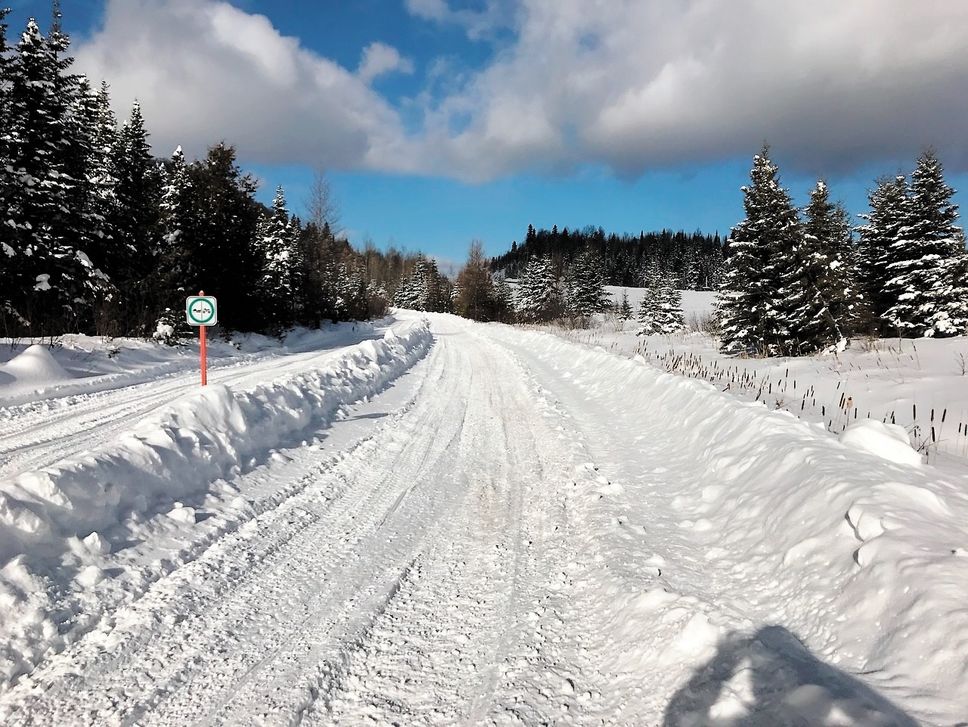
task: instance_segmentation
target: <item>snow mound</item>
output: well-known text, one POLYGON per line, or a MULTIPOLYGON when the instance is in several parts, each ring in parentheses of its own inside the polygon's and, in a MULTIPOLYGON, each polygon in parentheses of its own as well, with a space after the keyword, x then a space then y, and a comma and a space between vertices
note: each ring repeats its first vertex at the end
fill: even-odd
POLYGON ((899 425, 888 424, 873 420, 864 420, 850 425, 840 436, 841 443, 852 449, 872 454, 894 463, 918 466, 922 463, 921 455, 911 447, 907 432, 899 425))
POLYGON ((0 387, 38 387, 60 383, 73 378, 55 359, 48 348, 42 345, 36 344, 30 346, 10 361, 5 364, 0 365, 0 372, 8 376, 0 378, 0 387))

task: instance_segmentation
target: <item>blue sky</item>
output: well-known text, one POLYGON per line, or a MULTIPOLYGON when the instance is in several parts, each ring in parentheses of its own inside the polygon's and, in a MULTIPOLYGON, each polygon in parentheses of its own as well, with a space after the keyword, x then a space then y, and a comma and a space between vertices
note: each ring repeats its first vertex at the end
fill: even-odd
MULTIPOLYGON (((863 212, 874 176, 910 169, 919 148, 930 143, 940 150, 953 186, 968 189, 968 150, 959 119, 968 118, 968 53, 942 30, 968 20, 964 2, 942 0, 915 14, 905 0, 884 0, 883 12, 846 14, 838 0, 775 3, 779 10, 746 0, 729 3, 610 0, 591 14, 585 0, 324 0, 315 2, 240 0, 64 0, 65 27, 73 35, 78 69, 112 84, 115 105, 121 113, 138 96, 160 155, 181 143, 191 156, 221 138, 237 145, 243 166, 259 176, 265 201, 281 183, 298 212, 315 169, 326 169, 350 240, 419 249, 449 260, 461 260, 471 240, 480 239, 491 254, 500 253, 532 223, 538 227, 598 225, 622 233, 666 227, 724 232, 742 216, 742 193, 751 155, 769 138, 787 185, 801 204, 817 176, 823 175, 852 212, 863 212), (902 40, 908 55, 888 52, 902 40)), ((47 23, 49 2, 15 0, 10 21, 13 36, 31 13, 47 23)))

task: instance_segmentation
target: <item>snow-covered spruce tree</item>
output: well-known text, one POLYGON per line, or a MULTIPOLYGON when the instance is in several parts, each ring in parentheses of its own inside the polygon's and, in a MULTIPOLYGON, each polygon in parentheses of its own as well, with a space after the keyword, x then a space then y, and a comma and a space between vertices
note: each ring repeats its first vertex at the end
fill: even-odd
POLYGON ((796 288, 795 277, 790 274, 797 264, 796 253, 801 233, 797 212, 787 191, 780 185, 777 166, 769 159, 767 147, 755 156, 750 174, 751 184, 743 187, 746 217, 731 232, 726 270, 719 297, 721 347, 724 352, 773 355, 786 353, 798 347, 790 329, 794 310, 801 305, 801 290, 796 288))
POLYGON ((952 201, 954 190, 945 183, 941 161, 930 149, 921 155, 911 176, 910 216, 907 225, 900 230, 900 238, 890 246, 888 271, 892 276, 886 283, 885 293, 893 302, 885 315, 887 321, 901 336, 949 336, 963 333, 968 325, 968 305, 964 277, 965 240, 961 228, 957 226, 958 208, 952 201))
POLYGON ((117 142, 117 125, 110 103, 107 85, 102 83, 99 89, 92 89, 85 78, 80 78, 80 91, 72 111, 73 136, 75 140, 71 176, 77 180, 75 209, 79 217, 78 224, 83 230, 79 238, 86 252, 98 267, 108 270, 116 242, 111 218, 117 204, 114 150, 117 142))
POLYGON ((658 327, 658 321, 660 317, 660 290, 663 284, 663 274, 659 262, 655 257, 644 263, 642 275, 645 290, 637 311, 637 320, 639 324, 638 335, 648 335, 659 332, 658 327))
POLYGON ((106 269, 118 291, 114 314, 121 326, 121 332, 142 335, 151 335, 165 296, 153 272, 162 248, 160 219, 161 169, 153 157, 140 105, 136 102, 132 107, 130 117, 118 134, 115 149, 116 203, 110 223, 115 237, 113 253, 106 262, 106 269))
POLYGON ((685 329, 684 318, 681 302, 681 294, 668 278, 659 288, 656 300, 656 312, 652 320, 653 333, 670 334, 680 332, 685 329))
POLYGON ((404 279, 397 288, 392 301, 395 307, 419 310, 419 308, 423 286, 423 268, 419 260, 411 276, 404 279))
POLYGON ((526 322, 548 321, 560 316, 563 309, 562 300, 557 278, 550 257, 537 256, 530 259, 526 265, 519 285, 516 308, 521 319, 526 322))
POLYGON ((262 269, 255 240, 255 232, 262 214, 262 207, 255 199, 256 184, 252 177, 242 173, 237 164, 234 148, 224 144, 217 144, 209 149, 205 158, 189 165, 194 213, 192 221, 193 264, 197 274, 196 285, 208 293, 219 297, 220 323, 224 328, 244 331, 261 330, 260 322, 262 313, 259 298, 254 292, 259 288, 262 269))
POLYGON ((832 346, 845 347, 856 323, 863 297, 856 288, 856 273, 849 219, 843 207, 830 201, 828 186, 821 179, 811 193, 809 202, 804 211, 803 233, 797 256, 798 262, 790 281, 790 286, 800 291, 799 306, 793 310, 793 318, 789 325, 796 343, 789 353, 807 354, 832 346))
POLYGON ((10 63, 3 132, 5 160, 3 185, 5 274, 4 287, 9 290, 5 320, 9 333, 51 334, 76 329, 90 312, 95 297, 104 285, 104 277, 77 243, 84 235, 74 211, 76 181, 70 176, 73 147, 71 112, 77 95, 78 79, 66 72, 72 60, 63 57, 69 42, 56 21, 49 38, 42 35, 36 21, 30 19, 10 63))
POLYGON ((496 320, 507 323, 513 323, 515 319, 515 308, 513 291, 505 279, 502 277, 495 282, 494 289, 494 296, 497 313, 496 320))
POLYGON ((0 220, 0 278, 6 282, 0 289, 0 329, 6 336, 27 328, 29 322, 17 311, 20 301, 16 291, 22 280, 21 268, 25 262, 19 256, 17 248, 19 243, 15 228, 8 224, 7 220, 19 186, 11 157, 12 123, 10 104, 10 91, 12 80, 12 64, 7 37, 8 25, 5 21, 10 8, 0 8, 0 212, 3 216, 0 220))
POLYGON ((193 264, 192 249, 192 184, 184 154, 180 145, 175 150, 168 165, 164 168, 160 207, 161 237, 160 250, 157 260, 157 270, 161 302, 165 307, 156 326, 155 338, 160 330, 163 341, 170 343, 191 333, 184 317, 175 314, 185 296, 197 293, 199 288, 198 276, 193 264))
POLYGON ((338 276, 339 284, 339 292, 337 300, 337 313, 340 320, 357 320, 366 319, 368 312, 368 305, 367 288, 365 278, 361 270, 344 262, 340 264, 338 276))
POLYGON ((294 302, 299 288, 295 272, 298 266, 299 252, 298 238, 294 237, 284 191, 281 186, 276 189, 271 211, 259 222, 256 242, 262 261, 262 271, 259 283, 258 294, 263 306, 265 325, 277 335, 293 324, 294 318, 294 302))
POLYGON ((623 290, 622 297, 618 307, 617 314, 620 319, 624 321, 630 320, 633 316, 633 312, 628 298, 628 294, 626 290, 623 290))
POLYGON ((568 315, 584 318, 607 309, 609 304, 609 300, 600 263, 595 254, 589 250, 581 252, 573 261, 565 278, 565 292, 568 315))
POLYGON ((449 312, 451 308, 451 294, 450 287, 445 278, 439 273, 435 260, 420 256, 414 263, 412 274, 397 289, 394 299, 394 306, 430 312, 449 312))
POLYGON ((867 222, 858 228, 860 239, 858 247, 858 274, 863 286, 866 320, 863 325, 869 333, 888 332, 889 325, 883 318, 894 302, 889 295, 887 283, 894 277, 889 269, 892 259, 894 243, 901 239, 903 229, 907 227, 911 214, 911 198, 906 178, 902 174, 877 180, 875 188, 868 195, 870 211, 859 216, 867 222))

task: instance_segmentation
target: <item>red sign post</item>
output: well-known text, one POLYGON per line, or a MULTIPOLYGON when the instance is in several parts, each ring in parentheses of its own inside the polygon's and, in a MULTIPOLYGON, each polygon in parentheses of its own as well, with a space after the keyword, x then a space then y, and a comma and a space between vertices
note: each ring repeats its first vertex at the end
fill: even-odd
MULTIPOLYGON (((199 326, 200 346, 200 359, 201 383, 202 387, 207 385, 207 344, 206 325, 199 326)), ((200 291, 199 295, 204 297, 204 291, 200 291)))
POLYGON ((188 324, 199 328, 201 386, 207 386, 207 327, 217 324, 217 301, 215 297, 205 295, 201 290, 198 296, 191 296, 186 299, 186 317, 188 324))

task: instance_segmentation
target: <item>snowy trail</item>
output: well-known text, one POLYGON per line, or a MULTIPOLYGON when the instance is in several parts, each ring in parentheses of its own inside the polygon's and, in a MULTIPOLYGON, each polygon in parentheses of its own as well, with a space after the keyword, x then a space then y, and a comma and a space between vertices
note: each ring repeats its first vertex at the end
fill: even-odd
MULTIPOLYGON (((163 406, 198 390, 198 371, 188 371, 151 381, 85 394, 76 394, 45 402, 45 407, 23 406, 9 408, 0 419, 0 478, 26 470, 37 469, 97 447, 163 406)), ((215 362, 209 373, 209 383, 240 387, 261 383, 321 364, 336 357, 348 346, 377 334, 362 328, 358 340, 344 338, 333 349, 278 356, 262 356, 246 362, 215 362)))
MULTIPOLYGON (((911 609, 877 595, 892 590, 895 561, 877 562, 892 551, 870 526, 845 522, 844 510, 874 507, 846 497, 838 480, 846 459, 837 441, 802 424, 626 360, 574 347, 549 336, 432 315, 433 347, 395 385, 346 409, 341 421, 233 475, 227 484, 250 502, 248 519, 220 532, 158 579, 0 694, 2 724, 287 725, 376 724, 851 725, 914 725, 899 703, 928 724, 953 724, 959 708, 957 661, 936 652, 947 682, 927 683, 910 665, 926 658, 904 649, 919 640, 962 648, 963 600, 957 588, 923 600, 915 590, 911 609), (819 484, 803 478, 803 499, 818 490, 827 530, 786 532, 802 515, 782 509, 784 475, 808 464, 819 484), (722 441, 703 445, 688 434, 710 420, 722 441), (744 433, 767 442, 738 455, 744 433), (894 651, 877 651, 883 638, 894 639, 894 651)), ((931 475, 863 459, 860 491, 883 485, 912 504, 905 515, 943 512, 930 498, 931 475)), ((964 558, 930 559, 902 561, 942 583, 956 578, 964 558)), ((106 556, 135 567, 147 543, 106 556)), ((952 495, 943 504, 960 523, 965 499, 952 495)), ((881 534, 891 535, 896 524, 882 516, 881 534)), ((312 356, 291 365, 315 365, 312 356)))
MULTIPOLYGON (((286 469, 303 472, 293 494, 158 583, 141 598, 7 693, 0 708, 4 723, 53 723, 238 724, 263 719, 272 724, 296 721, 356 723, 362 719, 449 724, 457 718, 477 722, 490 713, 516 682, 507 665, 559 656, 536 648, 535 612, 549 597, 543 585, 546 572, 565 556, 554 519, 548 519, 545 485, 549 478, 567 479, 566 458, 551 445, 555 436, 535 413, 520 373, 507 355, 456 326, 443 325, 430 358, 417 367, 420 383, 416 396, 334 466, 313 448, 299 450, 271 477, 287 482, 286 469)), ((540 690, 518 689, 532 701, 513 709, 539 715, 554 702, 540 690)))

